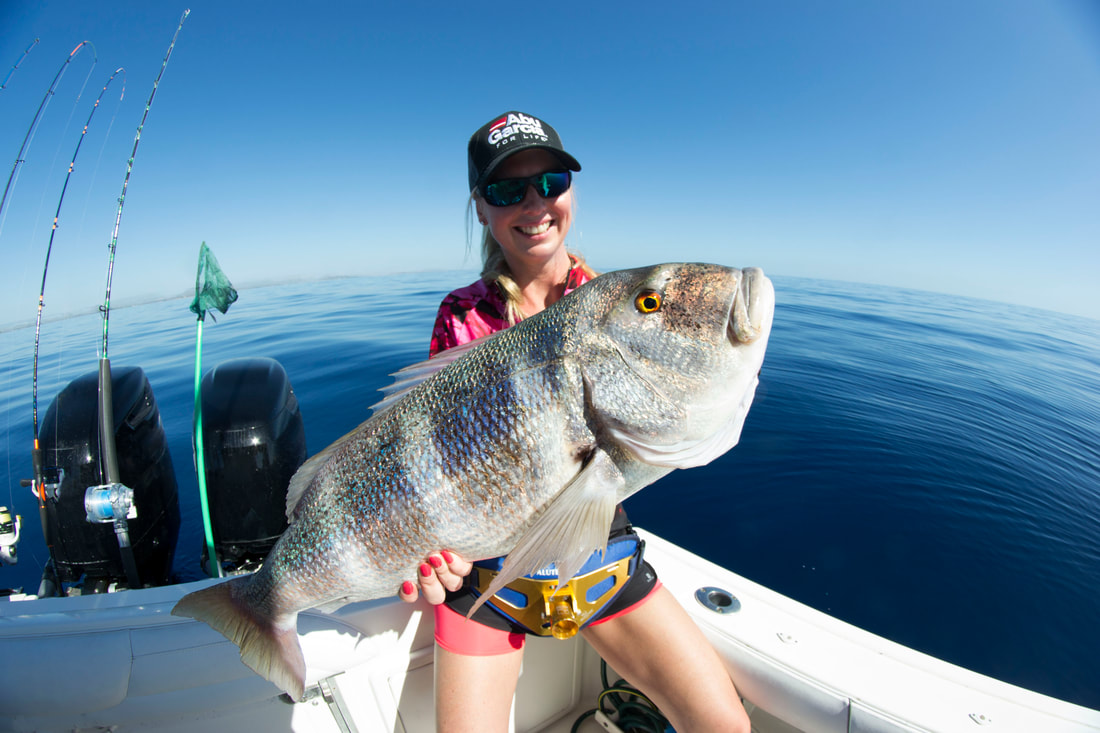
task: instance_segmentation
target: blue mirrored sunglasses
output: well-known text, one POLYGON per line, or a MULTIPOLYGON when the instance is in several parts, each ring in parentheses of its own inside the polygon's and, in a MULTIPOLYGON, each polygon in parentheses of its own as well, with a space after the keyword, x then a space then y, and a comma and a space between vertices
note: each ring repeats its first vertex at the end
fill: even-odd
POLYGON ((490 205, 499 207, 517 204, 525 198, 528 186, 532 186, 542 198, 554 198, 561 195, 571 187, 571 172, 567 170, 540 173, 529 177, 498 180, 484 185, 481 192, 484 199, 490 205))

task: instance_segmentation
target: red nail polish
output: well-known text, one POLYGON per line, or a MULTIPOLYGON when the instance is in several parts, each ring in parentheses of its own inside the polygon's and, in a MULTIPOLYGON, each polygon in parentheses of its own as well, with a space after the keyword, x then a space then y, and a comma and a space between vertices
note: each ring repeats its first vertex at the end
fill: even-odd
POLYGON ((414 591, 414 587, 412 583, 408 581, 404 581, 402 585, 402 593, 405 595, 412 595, 414 591))
POLYGON ((427 563, 422 563, 419 569, 420 573, 423 577, 427 577, 431 575, 432 570, 427 563))
POLYGON ((453 554, 448 551, 442 551, 441 554, 444 560, 448 563, 453 562, 454 558, 453 554))
POLYGON ((443 565, 443 560, 436 556, 430 556, 429 561, 433 567, 439 568, 443 565))

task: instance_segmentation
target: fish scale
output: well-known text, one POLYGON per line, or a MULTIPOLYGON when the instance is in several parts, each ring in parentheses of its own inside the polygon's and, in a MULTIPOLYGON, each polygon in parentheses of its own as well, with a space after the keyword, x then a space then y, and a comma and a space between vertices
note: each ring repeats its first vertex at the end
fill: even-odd
POLYGON ((372 418, 301 466, 288 489, 289 526, 255 576, 235 578, 184 597, 172 612, 204 621, 241 646, 241 660, 299 700, 307 670, 296 635, 297 613, 307 608, 331 609, 352 601, 393 595, 429 553, 448 548, 471 560, 507 556, 487 596, 514 578, 554 565, 564 579, 571 577, 591 554, 605 546, 615 505, 673 469, 707 463, 736 444, 755 389, 774 313, 774 290, 762 272, 699 264, 670 264, 603 274, 517 326, 401 371, 372 418))

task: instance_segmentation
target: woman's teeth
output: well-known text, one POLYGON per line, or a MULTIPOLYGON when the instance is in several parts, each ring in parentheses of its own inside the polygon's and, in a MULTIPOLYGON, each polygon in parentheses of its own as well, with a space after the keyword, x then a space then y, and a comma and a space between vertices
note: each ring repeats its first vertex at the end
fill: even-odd
POLYGON ((551 222, 548 221, 534 226, 523 226, 517 227, 521 232, 527 235, 536 235, 544 233, 550 228, 551 222))

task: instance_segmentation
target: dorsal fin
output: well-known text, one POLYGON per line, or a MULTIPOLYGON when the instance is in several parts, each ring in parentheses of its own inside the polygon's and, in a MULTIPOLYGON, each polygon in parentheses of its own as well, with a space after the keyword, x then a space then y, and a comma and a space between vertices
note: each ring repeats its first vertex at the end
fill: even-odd
POLYGON ((296 508, 304 493, 318 471, 327 461, 362 429, 371 420, 368 420, 335 441, 323 450, 310 458, 301 465, 291 479, 287 491, 286 513, 288 521, 294 521, 296 508))
POLYGON ((303 463, 292 477, 288 487, 286 509, 288 521, 293 521, 296 509, 304 493, 321 467, 370 421, 378 418, 417 386, 476 347, 495 337, 498 332, 449 349, 427 360, 409 365, 392 374, 395 379, 393 383, 381 389, 383 399, 371 406, 372 414, 369 419, 303 463))
POLYGON ((371 406, 373 418, 383 413, 413 389, 470 351, 495 337, 497 332, 446 350, 427 360, 409 365, 390 375, 394 377, 394 382, 379 390, 384 394, 383 399, 371 406))

